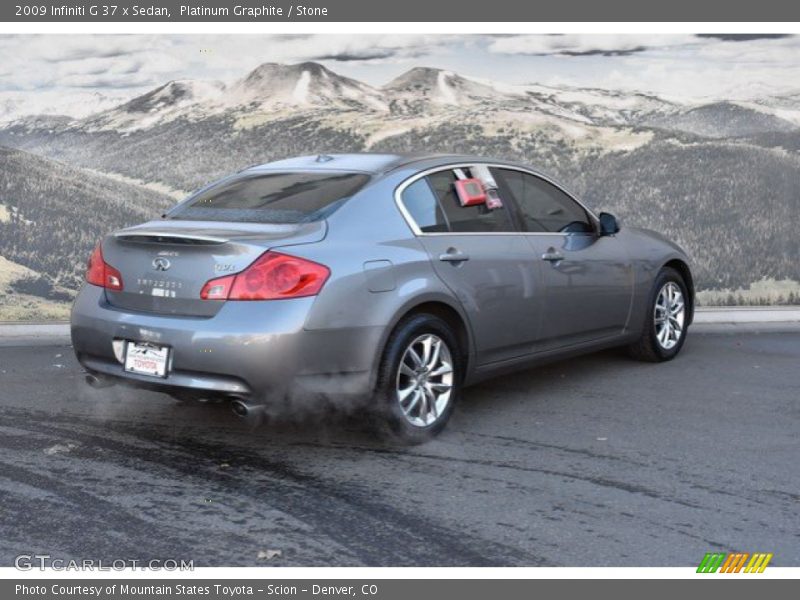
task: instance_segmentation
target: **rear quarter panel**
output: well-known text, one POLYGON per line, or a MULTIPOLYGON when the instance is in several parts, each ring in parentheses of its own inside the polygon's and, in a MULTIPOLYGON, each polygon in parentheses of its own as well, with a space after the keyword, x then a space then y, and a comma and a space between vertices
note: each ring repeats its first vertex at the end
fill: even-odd
MULTIPOLYGON (((356 352, 369 361, 374 375, 384 346, 392 330, 402 316, 419 304, 427 302, 443 302, 458 312, 467 323, 462 310, 433 269, 428 254, 414 235, 395 204, 394 189, 417 170, 403 170, 372 182, 329 217, 327 236, 323 242, 287 248, 287 252, 324 264, 331 269, 331 276, 317 297, 306 321, 305 329, 317 332, 368 328, 375 331, 359 337, 370 342, 366 348, 342 348, 341 352, 356 352)), ((473 348, 467 348, 469 354, 473 354, 473 348)))

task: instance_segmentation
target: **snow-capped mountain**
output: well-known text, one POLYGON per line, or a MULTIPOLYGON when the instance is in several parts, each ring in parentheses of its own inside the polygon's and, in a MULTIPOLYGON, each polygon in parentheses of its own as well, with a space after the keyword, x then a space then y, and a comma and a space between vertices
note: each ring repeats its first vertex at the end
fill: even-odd
POLYGON ((194 80, 174 80, 132 100, 121 107, 132 113, 151 113, 155 111, 182 109, 201 103, 214 101, 219 99, 225 87, 221 82, 210 81, 210 82, 194 80))
POLYGON ((266 63, 259 66, 242 79, 231 86, 225 95, 224 104, 229 107, 247 107, 260 110, 323 108, 345 108, 384 111, 388 108, 379 91, 366 84, 337 74, 318 63, 306 62, 298 64, 286 65, 275 63, 266 63))
POLYGON ((411 112, 440 107, 463 107, 488 102, 507 102, 511 100, 521 100, 524 96, 524 91, 514 89, 512 85, 503 87, 464 77, 450 71, 424 67, 416 67, 402 74, 381 88, 393 109, 400 112, 411 112))
MULTIPOLYGON (((492 120, 502 114, 502 120, 519 118, 531 127, 538 126, 571 133, 568 137, 587 137, 586 127, 645 127, 692 133, 708 137, 748 135, 765 131, 784 131, 800 124, 800 94, 769 97, 758 101, 685 103, 648 94, 599 89, 548 86, 537 84, 510 85, 461 75, 447 70, 425 67, 412 68, 380 88, 340 75, 314 61, 296 64, 265 63, 228 85, 212 81, 186 80, 172 81, 111 108, 107 108, 108 98, 96 98, 86 104, 103 108, 72 123, 70 127, 98 131, 119 131, 125 133, 145 130, 178 120, 193 122, 228 119, 244 127, 292 113, 335 111, 342 116, 341 123, 372 121, 367 136, 371 139, 383 139, 388 133, 407 129, 409 119, 434 118, 445 120, 468 111, 475 118, 492 120)), ((0 95, 0 117, 4 107, 0 95)))
POLYGON ((225 86, 221 82, 192 80, 178 80, 169 82, 151 91, 136 97, 125 103, 87 118, 85 124, 90 129, 113 129, 122 131, 145 128, 195 112, 195 117, 207 114, 211 108, 220 102, 225 86))
POLYGON ((227 86, 221 82, 193 80, 172 81, 112 109, 86 119, 83 125, 94 130, 116 130, 129 132, 144 129, 181 118, 192 122, 228 113, 240 116, 249 113, 267 113, 291 110, 339 109, 386 112, 388 107, 379 91, 366 84, 337 74, 317 63, 306 62, 290 65, 267 63, 261 65, 239 80, 227 86))

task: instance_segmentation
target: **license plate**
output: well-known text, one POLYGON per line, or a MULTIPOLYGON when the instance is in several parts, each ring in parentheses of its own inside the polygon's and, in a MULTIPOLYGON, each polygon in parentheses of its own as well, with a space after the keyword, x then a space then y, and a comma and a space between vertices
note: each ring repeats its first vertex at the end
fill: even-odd
POLYGON ((164 378, 167 376, 167 371, 169 355, 169 347, 132 342, 128 342, 126 346, 126 352, 124 366, 125 370, 129 372, 164 378))

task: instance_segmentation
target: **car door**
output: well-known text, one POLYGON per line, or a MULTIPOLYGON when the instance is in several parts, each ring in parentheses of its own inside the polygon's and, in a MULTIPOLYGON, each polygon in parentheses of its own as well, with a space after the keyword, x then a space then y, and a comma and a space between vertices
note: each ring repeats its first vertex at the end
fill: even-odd
MULTIPOLYGON (((476 346, 478 364, 486 364, 526 355, 534 352, 541 328, 541 261, 530 261, 530 248, 525 238, 515 229, 509 210, 503 206, 490 210, 485 205, 461 206, 454 186, 457 176, 453 169, 445 169, 415 180, 402 191, 401 200, 419 230, 418 238, 430 256, 434 270, 461 303, 469 319, 476 346)), ((467 166, 458 172, 463 175, 467 166)))
POLYGON ((620 334, 626 326, 633 296, 633 266, 625 247, 613 236, 599 236, 595 222, 584 207, 564 191, 545 179, 523 171, 508 169, 494 169, 495 177, 515 201, 519 223, 531 250, 532 258, 541 264, 544 289, 543 325, 541 333, 542 348, 549 349, 593 341, 620 334))

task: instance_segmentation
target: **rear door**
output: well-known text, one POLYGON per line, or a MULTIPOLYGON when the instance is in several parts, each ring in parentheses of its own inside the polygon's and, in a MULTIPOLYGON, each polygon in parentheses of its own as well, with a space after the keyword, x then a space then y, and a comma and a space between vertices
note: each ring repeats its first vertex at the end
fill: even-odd
POLYGON ((476 342, 479 365, 526 355, 534 351, 541 325, 540 294, 540 263, 531 259, 529 246, 513 225, 509 209, 503 207, 490 210, 484 205, 461 206, 454 187, 457 177, 453 169, 444 169, 417 180, 403 190, 401 198, 406 209, 419 228, 419 239, 429 254, 435 271, 461 303, 468 316, 476 342))
POLYGON ((529 173, 511 169, 493 169, 494 176, 516 201, 520 226, 525 231, 531 257, 541 264, 544 289, 544 319, 541 333, 543 349, 552 349, 601 339, 622 333, 628 319, 633 293, 633 275, 632 262, 623 245, 613 236, 598 237, 595 225, 586 210, 568 194, 548 181, 529 173))

